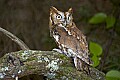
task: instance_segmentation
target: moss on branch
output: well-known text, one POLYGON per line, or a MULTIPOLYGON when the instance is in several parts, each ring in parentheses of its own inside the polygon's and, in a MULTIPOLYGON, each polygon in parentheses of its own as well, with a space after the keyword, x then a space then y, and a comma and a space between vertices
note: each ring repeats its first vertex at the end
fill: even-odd
POLYGON ((12 79, 16 77, 17 75, 20 78, 26 76, 26 75, 35 74, 46 76, 47 79, 58 80, 89 80, 105 80, 104 73, 103 73, 98 70, 94 68, 90 68, 91 72, 90 71, 91 75, 88 75, 83 72, 79 71, 77 71, 71 59, 71 58, 66 57, 64 54, 60 54, 56 52, 52 51, 38 51, 30 50, 26 50, 24 51, 23 50, 16 52, 12 52, 5 55, 1 58, 0 59, 0 79, 12 79))

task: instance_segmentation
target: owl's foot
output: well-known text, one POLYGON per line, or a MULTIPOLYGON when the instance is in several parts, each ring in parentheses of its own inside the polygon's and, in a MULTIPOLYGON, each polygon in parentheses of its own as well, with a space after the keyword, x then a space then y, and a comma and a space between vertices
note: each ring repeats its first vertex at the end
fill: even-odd
POLYGON ((64 52, 62 50, 54 48, 52 51, 55 51, 59 53, 64 54, 64 52))
POLYGON ((77 57, 72 58, 74 59, 74 64, 77 70, 82 71, 86 73, 88 76, 90 73, 90 66, 86 63, 77 57))
POLYGON ((74 64, 77 70, 81 70, 82 66, 82 63, 78 61, 80 60, 76 57, 72 58, 74 59, 74 64))

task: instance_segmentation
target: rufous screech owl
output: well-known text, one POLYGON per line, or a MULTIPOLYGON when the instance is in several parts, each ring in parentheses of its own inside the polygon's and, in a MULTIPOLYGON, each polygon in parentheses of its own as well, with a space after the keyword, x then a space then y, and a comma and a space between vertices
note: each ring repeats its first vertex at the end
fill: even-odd
POLYGON ((54 7, 51 7, 50 10, 49 24, 50 32, 51 37, 53 37, 56 43, 60 49, 60 51, 69 57, 73 58, 75 67, 79 70, 86 71, 84 72, 89 72, 89 68, 88 66, 92 63, 89 56, 90 54, 88 49, 88 45, 86 39, 86 38, 80 30, 78 29, 73 21, 73 15, 72 17, 73 11, 71 7, 67 12, 62 12, 58 10, 54 7))

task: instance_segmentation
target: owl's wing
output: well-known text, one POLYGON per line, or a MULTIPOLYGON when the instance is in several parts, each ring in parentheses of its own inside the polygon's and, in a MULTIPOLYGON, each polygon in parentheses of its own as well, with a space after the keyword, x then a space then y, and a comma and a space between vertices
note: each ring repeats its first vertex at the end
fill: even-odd
POLYGON ((72 57, 78 57, 79 58, 88 64, 90 64, 89 54, 88 51, 88 47, 85 37, 79 30, 80 29, 74 28, 72 29, 71 27, 71 33, 70 31, 71 35, 69 35, 67 31, 62 27, 57 27, 56 30, 57 31, 59 36, 59 40, 57 41, 59 48, 63 51, 64 51, 65 54, 72 57), (80 38, 78 40, 77 36, 78 37, 80 38), (75 37, 76 35, 77 37, 75 37))
POLYGON ((77 28, 75 24, 69 28, 69 30, 72 36, 78 40, 79 42, 79 44, 83 52, 87 53, 87 55, 90 55, 88 48, 88 44, 86 40, 86 36, 77 28))
POLYGON ((73 52, 76 52, 78 57, 82 58, 82 60, 89 64, 93 63, 91 62, 89 56, 90 54, 88 49, 88 45, 86 39, 86 38, 80 30, 74 25, 75 26, 70 27, 68 31, 71 31, 69 32, 73 38, 72 38, 68 41, 73 41, 70 43, 76 45, 73 47, 75 48, 71 48, 75 51, 73 52), (74 43, 72 43, 72 42, 73 42, 74 43))

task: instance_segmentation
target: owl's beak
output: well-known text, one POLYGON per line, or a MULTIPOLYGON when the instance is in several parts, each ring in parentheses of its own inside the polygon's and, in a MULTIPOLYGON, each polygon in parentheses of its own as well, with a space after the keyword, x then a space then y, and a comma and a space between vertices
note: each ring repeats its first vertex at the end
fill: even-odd
POLYGON ((67 22, 65 20, 63 23, 63 27, 64 25, 66 28, 67 22))

